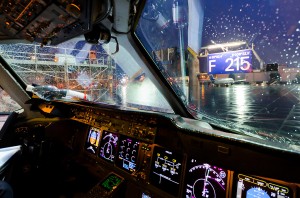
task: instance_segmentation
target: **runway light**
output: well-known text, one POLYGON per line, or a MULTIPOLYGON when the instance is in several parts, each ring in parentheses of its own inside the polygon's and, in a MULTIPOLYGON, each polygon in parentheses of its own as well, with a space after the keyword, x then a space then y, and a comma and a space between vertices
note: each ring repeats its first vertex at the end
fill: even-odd
POLYGON ((203 49, 214 49, 218 48, 231 47, 235 47, 240 46, 246 44, 246 42, 242 41, 238 42, 236 42, 226 43, 218 44, 210 45, 206 47, 203 47, 203 49))

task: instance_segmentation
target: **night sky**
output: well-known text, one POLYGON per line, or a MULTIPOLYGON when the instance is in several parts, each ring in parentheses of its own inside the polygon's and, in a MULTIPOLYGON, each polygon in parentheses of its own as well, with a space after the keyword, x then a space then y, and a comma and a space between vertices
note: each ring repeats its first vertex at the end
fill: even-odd
POLYGON ((300 66, 300 4, 299 0, 225 0, 221 1, 214 0, 210 1, 205 1, 205 10, 203 46, 212 44, 211 40, 217 43, 223 43, 237 41, 246 41, 250 44, 253 43, 258 54, 267 63, 273 63, 286 64, 290 67, 295 67, 300 66))
MULTIPOLYGON (((249 45, 254 44, 254 49, 265 63, 276 63, 290 67, 300 67, 300 0, 208 0, 203 0, 204 10, 203 33, 202 46, 206 46, 214 43, 224 43, 236 41, 246 41, 249 45)), ((151 0, 146 6, 143 13, 136 31, 137 34, 145 45, 146 49, 150 52, 173 47, 179 46, 178 39, 178 31, 172 19, 172 4, 175 0, 151 0), (164 25, 158 25, 162 18, 159 13, 165 18, 164 25)), ((184 47, 186 48, 187 41, 188 21, 192 20, 185 15, 183 20, 187 23, 184 28, 184 47)), ((178 0, 185 11, 188 11, 187 1, 178 0)), ((202 23, 197 17, 193 20, 198 20, 202 23)))

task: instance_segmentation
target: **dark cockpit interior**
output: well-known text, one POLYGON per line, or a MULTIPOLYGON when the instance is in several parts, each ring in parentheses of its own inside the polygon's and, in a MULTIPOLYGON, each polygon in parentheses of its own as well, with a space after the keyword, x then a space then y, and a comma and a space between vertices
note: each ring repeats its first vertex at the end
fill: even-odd
POLYGON ((300 196, 300 165, 299 100, 298 68, 300 63, 299 48, 300 8, 297 0, 275 1, 243 1, 169 0, 0 0, 0 178, 11 186, 14 197, 82 198, 103 197, 153 198, 157 197, 216 198, 295 198, 300 196), (271 50, 284 45, 287 50, 278 55, 271 50), (290 66, 281 66, 280 57, 289 59, 290 66), (247 14, 239 19, 240 13, 246 10, 247 14), (275 31, 273 24, 281 27, 275 31), (236 47, 238 40, 244 41, 236 47), (227 45, 221 45, 222 38, 227 45))

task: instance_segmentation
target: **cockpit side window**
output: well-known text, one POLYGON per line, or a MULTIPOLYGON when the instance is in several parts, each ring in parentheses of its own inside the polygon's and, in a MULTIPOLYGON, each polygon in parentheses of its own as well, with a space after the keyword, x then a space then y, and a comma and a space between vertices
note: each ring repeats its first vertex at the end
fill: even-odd
POLYGON ((21 107, 21 106, 13 100, 7 92, 0 87, 0 115, 3 114, 7 114, 15 111, 22 108, 21 107))

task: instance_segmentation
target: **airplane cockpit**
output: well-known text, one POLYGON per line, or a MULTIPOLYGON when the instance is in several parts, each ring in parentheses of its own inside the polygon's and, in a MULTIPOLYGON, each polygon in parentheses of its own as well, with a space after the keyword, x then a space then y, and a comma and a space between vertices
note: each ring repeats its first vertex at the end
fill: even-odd
POLYGON ((299 95, 300 72, 300 6, 297 0, 274 1, 246 0, 236 1, 192 0, 0 0, 0 180, 11 186, 13 197, 86 198, 98 197, 125 198, 157 198, 174 197, 197 198, 300 198, 300 99, 299 95))

